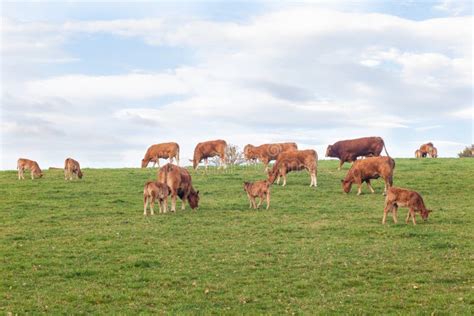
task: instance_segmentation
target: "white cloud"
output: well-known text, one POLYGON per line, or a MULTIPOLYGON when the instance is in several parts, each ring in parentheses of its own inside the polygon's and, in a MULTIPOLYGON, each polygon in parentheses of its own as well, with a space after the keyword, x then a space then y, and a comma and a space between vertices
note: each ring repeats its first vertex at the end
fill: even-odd
POLYGON ((474 112, 472 106, 470 106, 457 111, 451 112, 450 115, 457 118, 463 119, 470 120, 474 121, 474 112))

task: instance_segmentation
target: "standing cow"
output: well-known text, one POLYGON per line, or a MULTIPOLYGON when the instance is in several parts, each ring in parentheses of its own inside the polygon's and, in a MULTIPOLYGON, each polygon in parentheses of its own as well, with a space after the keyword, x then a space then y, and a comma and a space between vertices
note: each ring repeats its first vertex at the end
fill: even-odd
POLYGON ((176 201, 178 195, 182 201, 182 210, 184 210, 186 201, 188 201, 191 208, 194 209, 198 207, 199 199, 199 191, 195 191, 192 185, 192 179, 187 169, 168 163, 159 170, 158 177, 159 182, 167 184, 170 189, 171 193, 172 204, 171 211, 174 212, 176 211, 176 201))
POLYGON ((39 178, 40 178, 44 175, 43 174, 37 162, 35 161, 23 158, 19 158, 17 162, 18 175, 18 179, 25 179, 24 176, 24 170, 30 170, 31 174, 31 179, 34 180, 35 176, 39 178))
MULTIPOLYGON (((419 149, 422 157, 429 157, 427 156, 433 157, 433 152, 435 147, 434 146, 432 142, 427 142, 429 143, 422 144, 419 149)), ((437 155, 437 151, 436 149, 436 153, 437 155)))
POLYGON ((371 185, 370 180, 373 179, 383 178, 385 182, 384 195, 389 187, 393 186, 393 171, 395 167, 395 161, 390 157, 370 157, 365 159, 355 161, 351 168, 346 175, 345 179, 341 180, 343 190, 345 193, 349 193, 354 182, 358 187, 358 191, 357 195, 361 194, 362 183, 366 182, 368 187, 373 194, 375 192, 371 185))
POLYGON ((389 156, 385 146, 384 141, 381 137, 365 137, 356 139, 346 140, 339 141, 327 147, 326 157, 335 157, 340 159, 340 163, 338 169, 339 171, 344 163, 345 162, 353 162, 357 160, 357 157, 364 156, 368 157, 375 156, 380 156, 383 148, 387 156, 389 156))
POLYGON ((397 221, 397 211, 399 206, 409 207, 409 210, 406 219, 406 223, 407 225, 411 216, 413 225, 416 225, 415 214, 417 212, 419 212, 423 220, 427 220, 429 215, 432 211, 427 209, 421 196, 418 192, 410 190, 395 187, 391 187, 388 191, 385 201, 384 213, 382 221, 382 225, 386 223, 386 219, 388 212, 392 211, 392 216, 395 224, 397 221))
POLYGON ((207 171, 208 165, 208 158, 218 156, 220 159, 220 164, 219 168, 223 167, 226 168, 225 161, 226 155, 227 145, 226 141, 222 140, 215 140, 211 141, 202 142, 197 144, 194 151, 193 162, 193 167, 196 171, 200 162, 204 159, 205 163, 205 168, 207 171))
POLYGON ((147 206, 150 205, 150 211, 151 215, 154 215, 154 208, 155 200, 158 200, 159 204, 159 213, 167 213, 167 205, 168 197, 170 193, 170 189, 167 184, 156 181, 148 181, 145 183, 143 195, 144 201, 144 216, 148 215, 147 214, 147 206))
POLYGON ((69 180, 72 180, 74 174, 77 178, 82 179, 83 175, 82 171, 81 171, 79 162, 71 158, 67 158, 65 161, 64 173, 65 179, 66 181, 69 177, 69 180))
POLYGON ((141 165, 142 168, 146 168, 148 166, 149 162, 153 162, 153 166, 154 168, 157 163, 160 168, 159 160, 160 158, 165 159, 169 159, 172 164, 174 157, 178 166, 179 164, 179 156, 180 148, 178 144, 174 142, 170 142, 168 143, 154 144, 148 148, 144 157, 142 160, 141 165))
POLYGON ((310 187, 312 186, 317 187, 317 164, 318 156, 315 150, 298 150, 294 151, 290 151, 286 152, 280 154, 277 160, 273 166, 272 170, 268 171, 268 180, 270 184, 273 184, 277 178, 277 184, 279 184, 280 176, 284 177, 283 178, 283 186, 287 185, 286 184, 286 174, 291 171, 297 171, 305 169, 310 173, 311 180, 310 187))
POLYGON ((258 159, 264 164, 266 173, 268 170, 268 166, 269 162, 278 158, 278 155, 282 153, 282 152, 293 151, 298 149, 297 144, 293 142, 289 143, 281 143, 265 144, 258 146, 254 146, 249 144, 244 147, 244 155, 247 160, 253 160, 258 159))

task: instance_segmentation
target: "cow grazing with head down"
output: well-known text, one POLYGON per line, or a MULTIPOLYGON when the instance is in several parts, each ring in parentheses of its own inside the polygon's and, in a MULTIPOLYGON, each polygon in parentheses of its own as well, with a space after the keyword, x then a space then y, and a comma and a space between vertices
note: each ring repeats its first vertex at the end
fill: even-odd
POLYGON ((287 185, 286 184, 286 177, 287 173, 293 171, 297 171, 305 169, 310 173, 311 181, 310 186, 317 186, 317 162, 318 158, 317 154, 315 150, 298 150, 294 151, 290 151, 281 153, 273 166, 272 170, 268 171, 268 180, 272 185, 277 179, 277 184, 279 184, 280 176, 283 177, 283 186, 287 185))
POLYGON ((35 161, 23 158, 19 158, 17 162, 18 175, 18 179, 25 179, 24 176, 24 170, 30 170, 31 174, 31 178, 32 180, 36 177, 40 178, 44 175, 43 174, 37 162, 35 161))
POLYGON ((178 195, 182 201, 182 210, 184 210, 186 201, 188 201, 189 205, 193 209, 197 208, 199 203, 199 191, 195 191, 192 185, 192 179, 187 169, 168 163, 159 170, 158 177, 159 182, 167 184, 170 189, 171 193, 172 204, 171 211, 174 212, 176 211, 176 201, 178 195))
POLYGON ((407 225, 411 216, 413 225, 416 225, 415 217, 415 213, 419 212, 423 220, 427 221, 429 214, 433 211, 426 209, 423 199, 420 194, 414 191, 395 187, 391 187, 387 192, 385 202, 384 213, 382 221, 382 225, 386 223, 386 219, 388 212, 392 211, 392 216, 395 224, 397 221, 397 211, 399 206, 409 207, 409 210, 406 219, 407 225))
POLYGON ((155 200, 158 200, 159 208, 159 213, 167 213, 167 205, 168 197, 170 193, 170 189, 167 184, 156 181, 148 181, 145 183, 143 196, 144 200, 144 211, 143 215, 146 216, 147 214, 147 206, 150 205, 150 211, 151 215, 154 215, 154 208, 155 200))
POLYGON ((267 203, 266 209, 270 208, 270 184, 268 180, 260 180, 262 181, 248 182, 244 182, 244 191, 246 192, 250 203, 249 208, 253 207, 254 209, 258 209, 261 205, 263 200, 266 199, 266 205, 267 203), (256 197, 260 198, 258 205, 256 203, 256 197))
POLYGON ((433 157, 433 151, 434 147, 433 143, 429 142, 425 144, 422 144, 419 149, 422 157, 426 157, 430 156, 433 157))
POLYGON ((193 167, 196 171, 200 162, 204 159, 205 163, 206 170, 208 166, 208 158, 218 156, 220 159, 220 164, 219 168, 222 167, 226 168, 225 161, 226 156, 227 144, 225 140, 215 140, 211 141, 202 142, 197 144, 194 151, 193 161, 193 167))
POLYGON ((385 147, 384 140, 380 137, 365 137, 356 139, 346 140, 339 141, 327 147, 326 157, 335 157, 340 159, 340 163, 338 169, 339 171, 344 163, 345 162, 352 162, 356 161, 358 157, 364 156, 367 157, 376 156, 380 156, 383 148, 388 157, 389 155, 385 147))
POLYGON ((298 148, 296 143, 290 142, 292 143, 281 143, 265 144, 258 146, 254 146, 249 144, 244 147, 244 155, 247 160, 252 160, 259 159, 263 163, 265 167, 265 171, 268 171, 268 165, 270 161, 277 159, 279 154, 283 152, 297 150, 298 148))
POLYGON ((81 171, 79 162, 71 158, 68 158, 65 160, 64 175, 66 181, 69 177, 69 180, 72 180, 74 174, 77 178, 82 179, 83 175, 82 171, 81 171))
POLYGON ((436 147, 433 147, 431 154, 432 158, 437 158, 438 156, 438 152, 436 147))
POLYGON ((171 164, 173 162, 173 158, 176 159, 177 166, 179 163, 179 156, 180 148, 178 144, 174 142, 170 142, 168 143, 154 144, 148 148, 144 157, 142 160, 141 165, 142 168, 146 168, 148 166, 149 162, 153 162, 153 166, 154 168, 157 163, 159 168, 160 166, 159 159, 169 159, 171 164))
POLYGON ((358 191, 357 195, 361 194, 362 183, 366 182, 368 187, 373 194, 375 192, 371 185, 370 180, 373 179, 383 178, 385 182, 384 194, 393 183, 393 171, 395 167, 395 161, 390 157, 371 157, 364 159, 355 161, 351 168, 346 175, 345 179, 341 180, 343 190, 345 193, 349 193, 354 182, 358 187, 358 191))

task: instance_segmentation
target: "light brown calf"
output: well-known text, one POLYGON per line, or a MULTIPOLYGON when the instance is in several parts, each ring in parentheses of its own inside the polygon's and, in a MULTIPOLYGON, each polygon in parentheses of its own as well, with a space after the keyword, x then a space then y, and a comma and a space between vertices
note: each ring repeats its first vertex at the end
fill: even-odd
POLYGON ((167 213, 167 205, 168 197, 170 193, 170 189, 167 184, 161 183, 157 181, 148 181, 145 183, 143 196, 144 200, 144 211, 143 215, 146 216, 147 214, 147 206, 150 205, 151 215, 154 215, 154 203, 158 198, 159 209, 159 213, 167 213))
POLYGON ((391 211, 394 223, 397 223, 397 211, 399 206, 408 207, 409 209, 406 219, 407 225, 411 216, 413 225, 416 225, 415 217, 415 213, 419 212, 423 220, 427 220, 430 212, 433 211, 426 209, 424 202, 420 194, 414 191, 406 189, 394 187, 390 187, 387 193, 385 201, 384 213, 382 221, 382 225, 386 223, 387 213, 391 211))
POLYGON ((268 180, 272 185, 277 178, 277 184, 279 184, 280 176, 284 177, 283 178, 283 186, 287 185, 286 184, 286 177, 287 173, 293 171, 297 171, 305 169, 310 173, 311 181, 310 186, 317 186, 317 162, 318 158, 317 154, 315 150, 298 150, 294 151, 290 151, 281 153, 273 166, 272 170, 268 171, 268 180))
POLYGON ((172 203, 172 207, 171 211, 174 212, 176 211, 176 201, 178 195, 182 201, 182 210, 184 210, 186 201, 188 201, 191 208, 194 209, 198 207, 199 199, 199 191, 195 191, 192 185, 192 180, 190 175, 187 169, 168 163, 159 170, 158 177, 158 181, 162 183, 166 183, 169 187, 171 192, 172 203))
POLYGON ((67 158, 65 161, 64 173, 65 179, 66 181, 69 177, 69 180, 72 180, 74 174, 77 178, 82 179, 83 175, 82 171, 81 171, 79 162, 71 158, 67 158))
POLYGON ((18 175, 18 179, 25 179, 24 176, 24 170, 27 169, 31 171, 31 179, 33 180, 35 176, 40 178, 44 175, 43 174, 37 162, 35 161, 23 158, 19 158, 17 162, 18 175))
POLYGON ((253 207, 255 210, 261 206, 263 199, 266 199, 266 209, 270 208, 270 183, 266 180, 262 180, 251 183, 252 182, 244 182, 244 190, 247 194, 250 203, 249 208, 253 207), (256 197, 261 198, 257 206, 256 204, 256 197))

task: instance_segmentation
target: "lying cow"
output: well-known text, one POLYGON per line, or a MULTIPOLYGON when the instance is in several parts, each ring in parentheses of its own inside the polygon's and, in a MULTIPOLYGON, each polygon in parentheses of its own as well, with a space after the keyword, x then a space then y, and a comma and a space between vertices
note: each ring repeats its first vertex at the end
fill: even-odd
POLYGON ((340 159, 340 163, 338 169, 339 171, 344 163, 345 162, 354 162, 359 157, 363 156, 367 157, 376 156, 380 156, 383 148, 388 157, 389 155, 385 147, 384 140, 380 137, 365 137, 356 139, 346 140, 339 141, 327 147, 326 157, 335 157, 340 159))
POLYGON ((247 160, 253 160, 258 159, 264 164, 266 173, 268 170, 268 165, 270 161, 277 159, 279 154, 283 152, 289 151, 293 151, 298 149, 296 143, 275 143, 271 144, 265 144, 258 146, 254 146, 249 144, 244 147, 244 155, 247 160))
POLYGON ((317 186, 317 162, 318 158, 317 154, 315 150, 299 150, 295 151, 284 152, 280 154, 277 160, 273 166, 272 170, 268 171, 268 180, 272 185, 278 177, 277 184, 279 184, 280 176, 284 177, 283 178, 283 186, 287 185, 286 184, 286 173, 293 171, 297 171, 305 169, 310 173, 311 181, 310 186, 317 186))
POLYGON ((148 166, 149 162, 153 162, 153 166, 154 168, 157 163, 160 168, 159 158, 165 159, 169 158, 169 162, 172 163, 174 158, 176 161, 177 165, 179 165, 179 156, 180 148, 178 144, 174 142, 167 143, 155 144, 148 148, 144 157, 142 160, 141 165, 142 168, 146 168, 148 166))
POLYGON ((69 177, 69 180, 72 180, 74 174, 77 178, 82 179, 83 175, 82 171, 81 171, 79 162, 71 158, 68 158, 65 160, 64 175, 66 181, 69 177))
POLYGON ((191 176, 187 170, 187 169, 168 163, 159 170, 158 177, 159 182, 167 184, 170 189, 171 193, 172 204, 171 211, 174 212, 176 211, 176 200, 178 195, 182 201, 182 210, 184 210, 186 201, 188 201, 191 208, 194 209, 198 207, 199 199, 199 191, 195 191, 192 185, 192 181, 191 176))
POLYGON ((244 182, 244 191, 246 192, 250 203, 249 208, 253 207, 255 210, 261 206, 263 199, 266 199, 266 209, 270 208, 270 184, 268 180, 263 180, 261 181, 257 181, 252 183, 250 182, 244 182), (256 206, 256 197, 259 197, 260 201, 256 206))
POLYGON ((195 148, 193 158, 193 168, 196 170, 200 162, 204 159, 205 163, 205 168, 207 171, 208 165, 208 158, 214 157, 216 156, 220 157, 220 164, 219 168, 222 167, 226 168, 225 161, 226 155, 227 145, 226 141, 222 140, 212 140, 214 141, 209 141, 198 143, 195 148))
POLYGON ((167 184, 156 181, 148 181, 145 183, 143 195, 144 201, 144 211, 143 215, 146 216, 147 214, 147 206, 150 205, 150 211, 151 215, 154 215, 154 208, 155 200, 158 200, 159 208, 159 213, 167 213, 167 205, 168 197, 170 194, 170 189, 167 184))
POLYGON ((393 171, 395 167, 395 161, 390 157, 370 157, 365 159, 355 161, 353 165, 346 175, 345 179, 341 180, 343 190, 346 194, 350 192, 353 183, 357 184, 358 188, 357 196, 361 194, 362 183, 366 182, 368 187, 373 194, 375 192, 371 185, 370 180, 373 179, 377 179, 381 176, 385 182, 384 196, 389 187, 391 187, 393 183, 393 171))
POLYGON ((408 207, 409 209, 405 222, 408 224, 410 217, 412 218, 413 225, 416 225, 415 216, 416 212, 420 213, 422 219, 426 221, 429 215, 432 211, 427 209, 425 206, 423 199, 420 194, 414 191, 395 187, 391 187, 387 192, 387 195, 385 201, 384 213, 382 221, 382 225, 386 223, 387 213, 391 211, 394 223, 397 223, 397 211, 399 206, 408 207))
POLYGON ((24 177, 24 171, 26 170, 30 170, 31 174, 31 178, 32 180, 36 177, 40 178, 44 175, 43 174, 37 162, 35 161, 23 158, 19 158, 17 162, 18 176, 18 180, 22 179, 26 179, 24 177))

